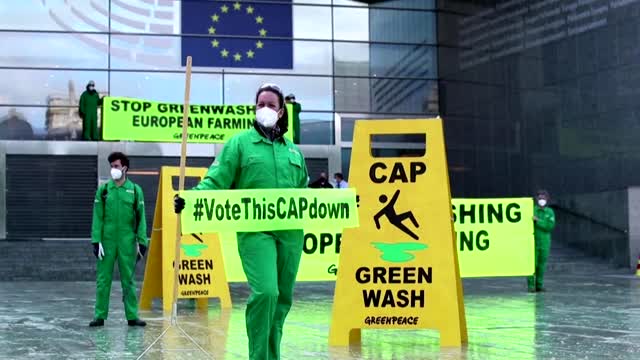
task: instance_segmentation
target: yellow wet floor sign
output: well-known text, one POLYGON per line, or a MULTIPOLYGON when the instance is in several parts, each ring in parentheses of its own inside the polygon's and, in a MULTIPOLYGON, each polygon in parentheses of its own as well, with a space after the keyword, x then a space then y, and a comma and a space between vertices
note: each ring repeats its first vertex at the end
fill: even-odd
POLYGON ((451 199, 442 126, 442 121, 438 119, 356 121, 350 171, 350 186, 355 187, 359 198, 360 228, 348 228, 343 232, 329 338, 329 344, 333 346, 346 346, 360 341, 361 329, 439 329, 441 346, 459 346, 467 342, 467 334, 463 298, 452 219, 451 199), (374 135, 424 134, 426 138, 426 152, 421 157, 373 157, 371 147, 371 140, 374 135))
MULTIPOLYGON (((153 298, 162 298, 164 312, 170 312, 172 307, 174 274, 173 264, 175 257, 176 234, 177 218, 173 209, 173 194, 177 193, 171 180, 179 175, 179 167, 162 167, 161 171, 153 223, 153 230, 140 299, 140 309, 150 309, 153 298)), ((181 257, 180 255, 178 298, 197 298, 200 307, 206 307, 209 298, 220 298, 221 308, 231 308, 231 299, 225 269, 221 246, 218 234, 212 233, 182 234, 181 241, 181 257)), ((196 177, 200 180, 206 173, 207 168, 185 168, 186 177, 196 177)))

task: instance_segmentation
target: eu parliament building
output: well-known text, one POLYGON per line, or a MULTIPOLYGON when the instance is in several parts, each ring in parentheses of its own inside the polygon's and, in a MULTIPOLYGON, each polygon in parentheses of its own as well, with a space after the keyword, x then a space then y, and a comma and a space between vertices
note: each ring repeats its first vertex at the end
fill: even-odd
MULTIPOLYGON (((98 183, 108 178, 107 153, 122 150, 132 158, 132 178, 143 186, 148 210, 154 206, 159 166, 177 166, 180 152, 178 143, 82 141, 77 101, 91 79, 100 94, 176 103, 184 101, 184 58, 193 55, 192 104, 252 104, 258 85, 275 82, 302 105, 300 146, 306 157, 312 182, 321 171, 348 173, 354 123, 358 119, 443 117, 452 192, 454 197, 495 197, 530 196, 537 188, 546 188, 560 201, 581 194, 615 194, 634 185, 638 177, 637 147, 639 74, 640 1, 628 0, 495 0, 442 1, 428 0, 357 1, 344 0, 180 1, 169 0, 2 0, 0 6, 0 43, 4 52, 0 62, 0 180, 0 238, 21 240, 89 237, 92 200, 98 183)), ((393 156, 410 156, 425 147, 408 136, 376 145, 374 151, 393 156)), ((188 166, 209 166, 222 144, 189 144, 188 166)), ((153 210, 146 213, 150 224, 153 210)))

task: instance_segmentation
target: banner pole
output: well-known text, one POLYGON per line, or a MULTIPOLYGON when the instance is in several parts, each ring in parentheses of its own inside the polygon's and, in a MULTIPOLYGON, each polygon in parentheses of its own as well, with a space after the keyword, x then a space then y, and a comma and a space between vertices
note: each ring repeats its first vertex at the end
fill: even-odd
MULTIPOLYGON (((186 159, 187 138, 189 107, 190 89, 191 77, 192 57, 187 55, 186 64, 186 70, 185 91, 183 115, 182 128, 181 157, 180 158, 179 182, 178 191, 180 192, 184 190, 186 159)), ((174 263, 174 279, 173 286, 172 309, 171 323, 175 325, 177 324, 177 310, 178 288, 181 238, 182 233, 181 224, 181 214, 177 214, 176 233, 176 241, 174 263)))

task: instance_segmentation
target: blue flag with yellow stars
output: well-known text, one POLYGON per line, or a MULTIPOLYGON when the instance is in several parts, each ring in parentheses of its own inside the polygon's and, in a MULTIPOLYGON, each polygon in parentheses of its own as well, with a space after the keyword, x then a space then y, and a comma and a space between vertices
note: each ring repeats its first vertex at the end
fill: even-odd
POLYGON ((293 65, 292 22, 292 9, 291 0, 263 0, 257 3, 246 1, 183 1, 181 3, 182 53, 182 65, 186 65, 186 56, 192 56, 192 66, 292 69, 293 65))

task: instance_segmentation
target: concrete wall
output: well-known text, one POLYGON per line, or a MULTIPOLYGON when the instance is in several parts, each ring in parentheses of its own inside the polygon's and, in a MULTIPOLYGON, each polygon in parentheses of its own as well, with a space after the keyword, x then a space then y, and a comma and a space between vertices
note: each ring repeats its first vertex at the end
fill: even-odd
MULTIPOLYGON (((84 241, 76 240, 52 240, 48 241, 0 241, 0 281, 96 281, 96 259, 93 254, 93 248, 89 240, 84 241)), ((143 281, 146 256, 136 265, 136 281, 143 281)), ((113 280, 119 282, 119 275, 116 264, 113 280)))
MULTIPOLYGON (((124 151, 132 160, 132 171, 137 171, 138 175, 130 174, 138 181, 145 177, 156 178, 152 183, 157 183, 157 175, 151 173, 159 170, 159 166, 179 166, 180 143, 89 142, 77 141, 0 141, 0 240, 46 240, 76 238, 88 240, 89 233, 87 229, 95 190, 99 183, 109 179, 109 168, 106 158, 111 151, 124 151), (39 214, 32 216, 33 209, 38 209, 39 214), (26 223, 20 219, 34 220, 30 223, 26 223), (70 167, 76 171, 67 171, 70 167)), ((338 172, 342 168, 340 147, 333 145, 301 145, 300 149, 305 156, 312 179, 318 176, 319 171, 338 172)), ((208 166, 211 160, 221 151, 223 144, 189 144, 187 151, 187 166, 208 166)), ((145 185, 146 199, 155 199, 155 189, 145 185)), ((148 220, 153 215, 152 210, 148 215, 148 220)))
MULTIPOLYGON (((553 200, 557 221, 557 225, 553 235, 553 240, 580 250, 586 254, 609 260, 612 265, 622 267, 630 267, 630 258, 637 257, 637 249, 630 248, 629 235, 628 231, 630 215, 629 198, 629 191, 623 190, 565 196, 553 200)), ((640 190, 637 195, 637 212, 640 213, 640 190)))

